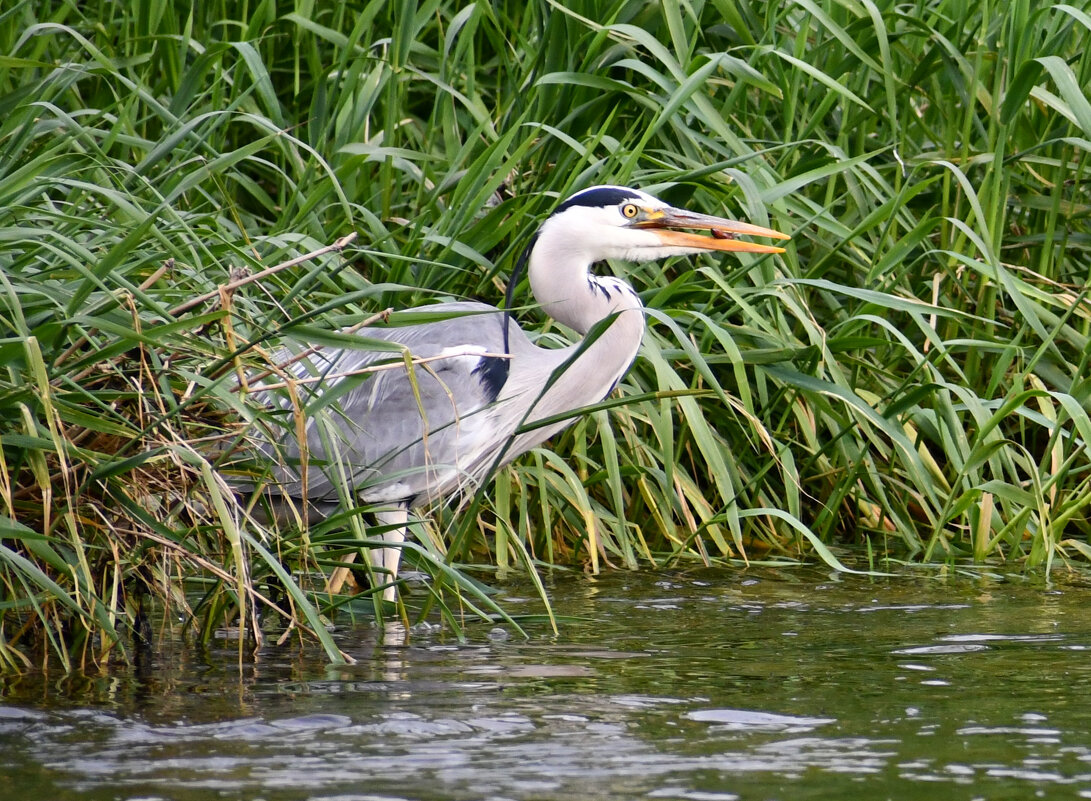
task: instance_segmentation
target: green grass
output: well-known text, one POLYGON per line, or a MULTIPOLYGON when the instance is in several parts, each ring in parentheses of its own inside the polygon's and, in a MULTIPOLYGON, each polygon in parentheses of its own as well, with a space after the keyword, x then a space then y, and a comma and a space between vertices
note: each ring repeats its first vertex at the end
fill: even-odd
MULTIPOLYGON (((471 505, 438 509, 405 557, 433 578, 409 596, 409 614, 440 616, 457 629, 468 614, 501 615, 467 567, 504 572, 557 564, 596 570, 764 560, 834 559, 837 546, 865 546, 875 560, 995 562, 1048 571, 1091 559, 1091 306, 1090 297, 1091 9, 1088 4, 798 2, 418 4, 414 15, 386 3, 91 2, 17 2, 0 15, 0 668, 86 664, 124 658, 148 598, 185 614, 203 638, 226 625, 318 637, 338 660, 324 621, 359 608, 359 600, 324 594, 324 574, 369 537, 364 520, 348 515, 303 529, 272 530, 250 521, 222 479, 224 445, 263 413, 232 388, 234 372, 285 340, 335 342, 334 331, 382 312, 455 296, 498 302, 517 254, 558 197, 592 183, 634 184, 694 210, 744 218, 794 235, 784 257, 676 260, 627 272, 651 310, 646 347, 612 402, 505 470, 471 505), (356 241, 222 294, 218 287, 326 246, 355 231, 356 241)), ((520 316, 548 339, 561 334, 531 309, 520 316)))

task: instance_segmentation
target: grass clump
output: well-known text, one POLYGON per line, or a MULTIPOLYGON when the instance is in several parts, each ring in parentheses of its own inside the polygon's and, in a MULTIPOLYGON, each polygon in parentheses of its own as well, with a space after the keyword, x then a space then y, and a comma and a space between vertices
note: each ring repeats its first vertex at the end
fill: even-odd
POLYGON ((453 296, 497 301, 517 253, 557 197, 594 182, 638 185, 682 206, 749 219, 794 234, 784 258, 642 264, 629 276, 651 310, 648 344, 612 402, 503 472, 470 510, 440 509, 406 557, 433 576, 418 612, 489 611, 487 596, 454 565, 583 564, 590 569, 832 554, 831 546, 857 543, 897 560, 1003 560, 1035 568, 1088 559, 1091 504, 1087 160, 1091 145, 1090 11, 1082 4, 982 4, 972 10, 940 0, 883 7, 832 2, 653 4, 629 1, 526 4, 174 3, 17 3, 0 15, 0 664, 9 668, 113 659, 150 596, 186 612, 205 637, 224 625, 309 631, 338 659, 325 622, 352 600, 325 592, 325 574, 369 537, 358 515, 343 515, 316 526, 275 530, 252 521, 222 478, 225 450, 262 413, 234 388, 234 376, 286 339, 319 344, 375 313, 453 296), (239 279, 320 252, 247 284, 239 279), (351 232, 359 238, 341 250, 327 248, 351 232))

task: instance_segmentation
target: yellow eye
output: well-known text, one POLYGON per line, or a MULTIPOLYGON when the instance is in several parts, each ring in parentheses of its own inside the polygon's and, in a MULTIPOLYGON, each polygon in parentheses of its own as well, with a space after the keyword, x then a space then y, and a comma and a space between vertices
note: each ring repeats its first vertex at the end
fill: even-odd
POLYGON ((621 211, 624 216, 629 219, 633 219, 637 217, 639 210, 635 204, 629 203, 621 205, 621 211))

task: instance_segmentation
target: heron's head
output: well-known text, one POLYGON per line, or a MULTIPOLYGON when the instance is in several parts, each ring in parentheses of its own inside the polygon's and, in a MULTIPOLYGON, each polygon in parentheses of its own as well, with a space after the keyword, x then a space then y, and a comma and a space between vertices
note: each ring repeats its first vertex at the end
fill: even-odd
POLYGON ((753 236, 788 239, 787 235, 762 227, 676 208, 640 190, 614 186, 597 186, 577 192, 559 205, 541 227, 535 249, 545 255, 548 262, 582 262, 584 266, 601 260, 613 258, 629 261, 647 261, 671 256, 713 251, 764 253, 783 252, 783 248, 736 238, 740 236, 753 236), (707 231, 710 235, 697 234, 692 231, 707 231))

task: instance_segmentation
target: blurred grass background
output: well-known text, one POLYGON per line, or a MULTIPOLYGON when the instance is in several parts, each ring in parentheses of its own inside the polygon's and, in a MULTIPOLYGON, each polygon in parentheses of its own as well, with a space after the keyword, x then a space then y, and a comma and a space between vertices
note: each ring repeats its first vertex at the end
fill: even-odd
MULTIPOLYGON (((366 520, 345 515, 305 528, 272 530, 252 522, 221 479, 223 441, 263 414, 232 388, 233 369, 286 339, 317 343, 375 313, 455 297, 498 302, 517 254, 557 199, 596 182, 635 185, 691 209, 748 220, 793 234, 788 252, 777 259, 690 258, 626 271, 651 311, 645 348, 618 393, 629 402, 597 411, 500 474, 470 508, 443 507, 422 523, 406 560, 432 578, 409 596, 412 615, 441 615, 456 629, 465 613, 500 614, 472 574, 566 564, 590 570, 865 556, 876 570, 889 561, 994 563, 1051 571, 1091 559, 1091 380, 1088 368, 1091 108, 1088 4, 798 0, 784 3, 599 1, 504 3, 82 1, 9 3, 0 16, 0 666, 11 669, 126 659, 151 599, 183 615, 204 638, 226 625, 315 635, 339 659, 325 622, 356 609, 360 599, 324 593, 326 573, 367 538, 366 520), (354 233, 355 242, 228 292, 219 288, 354 233)), ((560 333, 531 309, 520 315, 548 341, 560 333)))

